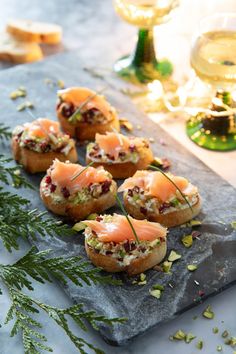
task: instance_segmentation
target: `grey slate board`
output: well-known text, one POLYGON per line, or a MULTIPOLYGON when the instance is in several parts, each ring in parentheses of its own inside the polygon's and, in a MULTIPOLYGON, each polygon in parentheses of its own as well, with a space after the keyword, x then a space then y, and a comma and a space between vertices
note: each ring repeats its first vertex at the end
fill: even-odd
MULTIPOLYGON (((100 313, 109 317, 128 317, 128 322, 123 325, 115 325, 113 329, 102 326, 100 330, 103 337, 112 344, 121 345, 155 325, 159 325, 196 304, 199 290, 204 291, 203 299, 216 293, 236 282, 236 233, 230 226, 231 221, 236 219, 236 192, 233 187, 223 180, 161 129, 158 125, 153 123, 133 106, 129 99, 112 88, 108 88, 105 95, 115 107, 135 125, 142 125, 142 130, 133 131, 136 135, 156 138, 152 145, 155 155, 169 157, 172 162, 171 172, 188 177, 192 182, 198 186, 203 200, 203 208, 199 217, 204 224, 198 230, 202 232, 201 240, 196 240, 191 249, 186 249, 180 242, 181 236, 192 231, 187 228, 174 228, 169 231, 168 242, 168 253, 173 248, 182 255, 182 259, 175 263, 172 268, 172 274, 164 274, 153 270, 147 271, 147 285, 143 286, 131 285, 132 281, 122 274, 117 276, 124 280, 124 285, 119 287, 95 285, 88 287, 79 288, 71 284, 64 289, 75 302, 83 302, 86 309, 95 309, 100 313), (165 290, 160 301, 149 295, 149 290, 156 282, 165 285, 165 290), (197 261, 199 266, 197 271, 191 273, 186 270, 186 265, 197 261), (160 138, 166 142, 165 147, 158 142, 160 138), (198 286, 193 280, 199 281, 198 286), (172 283, 173 289, 167 284, 172 283)), ((46 116, 55 120, 56 89, 46 86, 43 80, 47 78, 64 80, 67 87, 75 85, 86 86, 98 90, 105 85, 102 80, 91 77, 78 64, 78 56, 74 53, 57 55, 43 62, 30 65, 20 66, 5 71, 0 74, 0 94, 1 122, 13 127, 17 124, 32 120, 31 116, 26 112, 16 112, 16 107, 20 100, 12 102, 9 98, 9 93, 21 85, 27 86, 28 94, 28 99, 34 102, 36 109, 32 112, 36 116, 46 116)), ((85 257, 82 236, 62 239, 48 237, 44 238, 39 238, 34 242, 39 250, 51 248, 54 254, 67 256, 78 255, 85 257)), ((37 192, 27 190, 22 192, 24 196, 32 201, 32 206, 45 210, 37 192)), ((34 185, 38 186, 42 175, 28 176, 34 185)), ((9 145, 1 146, 1 153, 10 153, 9 145)), ((79 148, 80 162, 83 162, 84 149, 79 148)))

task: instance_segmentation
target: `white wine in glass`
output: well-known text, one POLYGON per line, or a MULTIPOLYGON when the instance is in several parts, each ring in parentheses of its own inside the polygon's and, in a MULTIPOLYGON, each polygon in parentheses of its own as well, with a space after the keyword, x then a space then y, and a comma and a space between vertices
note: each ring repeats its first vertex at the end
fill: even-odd
POLYGON ((153 28, 155 25, 159 25, 169 20, 172 10, 179 5, 179 0, 114 0, 115 10, 123 19, 131 24, 139 27, 138 40, 135 52, 131 55, 123 57, 115 63, 114 69, 118 74, 120 76, 134 83, 146 83, 154 80, 168 77, 173 72, 173 66, 167 59, 163 60, 157 60, 155 52, 153 38, 153 28))
POLYGON ((191 54, 191 64, 197 76, 204 82, 212 87, 217 93, 213 99, 210 107, 211 113, 207 114, 199 114, 195 117, 192 117, 187 123, 187 134, 194 142, 203 147, 213 150, 225 151, 236 149, 236 103, 234 100, 236 84, 236 13, 224 13, 217 14, 207 17, 200 22, 200 30, 194 38, 191 54))

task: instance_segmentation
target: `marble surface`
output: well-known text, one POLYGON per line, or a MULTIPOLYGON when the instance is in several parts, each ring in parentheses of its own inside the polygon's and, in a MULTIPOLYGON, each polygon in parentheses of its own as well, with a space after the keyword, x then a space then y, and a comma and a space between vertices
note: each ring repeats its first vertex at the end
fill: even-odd
MULTIPOLYGON (((59 1, 44 2, 35 0, 30 2, 30 7, 28 1, 1 0, 1 8, 0 17, 2 26, 8 17, 18 16, 19 11, 29 18, 62 22, 65 30, 64 43, 65 50, 77 49, 82 57, 99 65, 104 69, 104 61, 111 69, 111 63, 122 53, 131 49, 134 37, 135 30, 121 21, 116 20, 111 8, 111 2, 107 0, 99 1, 93 0, 90 4, 99 3, 99 8, 95 4, 96 12, 91 8, 86 1, 59 1), (89 58, 89 46, 84 45, 85 41, 95 48, 102 59, 89 58), (104 26, 103 21, 99 21, 94 25, 93 17, 99 16, 105 20, 108 26, 104 26), (107 55, 107 44, 112 43, 112 50, 109 50, 109 59, 107 55), (111 12, 106 12, 109 7, 111 12), (106 34, 106 41, 103 40, 106 34)), ((216 345, 222 344, 222 338, 218 335, 212 335, 212 327, 218 325, 222 330, 227 329, 235 336, 236 330, 235 312, 231 310, 235 307, 236 290, 234 287, 208 301, 213 307, 216 314, 216 320, 210 321, 200 318, 193 322, 192 317, 196 314, 200 314, 204 305, 188 312, 171 322, 149 331, 146 335, 137 339, 124 348, 116 348, 106 345, 97 334, 92 331, 84 335, 108 353, 135 353, 160 354, 164 352, 194 354, 198 352, 193 343, 188 345, 181 343, 173 343, 168 340, 168 336, 178 329, 190 330, 206 343, 201 352, 207 354, 216 353, 216 345)), ((200 16, 214 10, 230 10, 234 8, 234 1, 221 1, 217 0, 208 2, 191 0, 191 8, 195 9, 196 18, 189 17, 185 22, 185 26, 180 27, 181 31, 190 35, 200 16)), ((39 315, 42 321, 50 343, 53 347, 56 354, 78 353, 59 329, 49 320, 42 315, 39 315)), ((53 304, 56 298, 58 306, 68 306, 70 302, 68 298, 59 287, 53 285, 42 287, 36 285, 36 294, 38 298, 53 304)), ((0 337, 1 347, 0 354, 23 354, 20 338, 9 339, 9 326, 1 328, 0 337)), ((0 254, 2 262, 10 262, 17 258, 30 247, 26 244, 22 244, 21 251, 11 255, 7 254, 1 247, 0 254)), ((7 295, 3 294, 0 298, 0 320, 1 322, 8 304, 7 295)), ((225 157, 219 158, 214 168, 220 171, 225 157)), ((232 349, 225 346, 223 353, 233 353, 232 349)), ((76 334, 80 333, 79 328, 74 327, 76 334)), ((172 56, 177 55, 172 46, 172 56)), ((171 27, 164 30, 171 32, 171 27)), ((232 171, 230 179, 233 179, 233 169, 232 171)), ((103 71, 107 71, 107 65, 103 71)), ((162 51, 165 52, 165 46, 162 51)))

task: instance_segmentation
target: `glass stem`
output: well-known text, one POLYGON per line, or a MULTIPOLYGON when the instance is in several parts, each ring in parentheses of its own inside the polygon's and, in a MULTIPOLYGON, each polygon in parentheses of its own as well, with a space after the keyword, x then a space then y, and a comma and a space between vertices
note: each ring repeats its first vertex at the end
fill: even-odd
POLYGON ((153 34, 153 30, 152 28, 150 29, 140 29, 139 28, 137 45, 135 50, 132 62, 132 64, 138 67, 142 67, 144 63, 145 64, 149 64, 147 63, 153 64, 157 64, 156 56, 155 52, 153 34))

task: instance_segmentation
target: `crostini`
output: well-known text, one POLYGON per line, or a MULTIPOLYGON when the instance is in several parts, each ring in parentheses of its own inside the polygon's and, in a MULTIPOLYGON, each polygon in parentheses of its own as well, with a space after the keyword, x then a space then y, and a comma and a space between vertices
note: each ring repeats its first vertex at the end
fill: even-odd
POLYGON ((89 166, 84 167, 78 164, 73 164, 69 162, 63 163, 56 159, 48 170, 46 175, 42 180, 40 186, 40 194, 45 206, 55 214, 67 216, 74 220, 82 220, 92 213, 99 213, 109 208, 114 205, 116 201, 115 197, 117 190, 116 182, 112 180, 112 176, 101 167, 96 169, 96 168, 89 166))
POLYGON ((32 122, 17 126, 13 131, 12 136, 12 150, 14 159, 22 165, 29 173, 45 172, 50 166, 55 158, 59 159, 60 161, 64 161, 68 160, 75 163, 78 159, 74 140, 72 139, 66 134, 60 131, 59 123, 45 118, 40 118, 32 122))
POLYGON ((152 151, 147 140, 139 137, 129 137, 121 134, 110 132, 105 135, 96 134, 95 141, 87 145, 86 162, 88 163, 92 161, 95 167, 101 165, 112 174, 113 178, 126 178, 132 176, 137 170, 146 169, 152 162, 154 158, 152 151))
POLYGON ((170 173, 163 174, 158 171, 137 171, 133 177, 126 179, 119 189, 119 192, 123 192, 124 204, 128 213, 138 219, 146 219, 157 222, 168 227, 176 226, 184 223, 190 220, 200 212, 201 204, 201 199, 197 187, 193 185, 185 178, 179 176, 175 176, 170 173))
POLYGON ((87 226, 84 232, 85 238, 85 246, 87 254, 89 258, 95 266, 100 267, 109 272, 119 272, 124 271, 131 275, 139 274, 161 262, 165 256, 167 248, 166 239, 167 229, 159 224, 143 220, 136 220, 129 216, 129 218, 138 237, 139 241, 138 243, 132 229, 126 217, 122 215, 115 214, 113 215, 102 215, 97 217, 96 220, 86 220, 82 222, 87 226))
POLYGON ((94 140, 96 132, 103 134, 109 131, 115 130, 118 131, 120 130, 119 120, 116 111, 106 100, 103 96, 87 88, 81 87, 74 87, 58 91, 58 96, 59 100, 56 109, 58 118, 63 129, 66 132, 79 140, 94 140))

